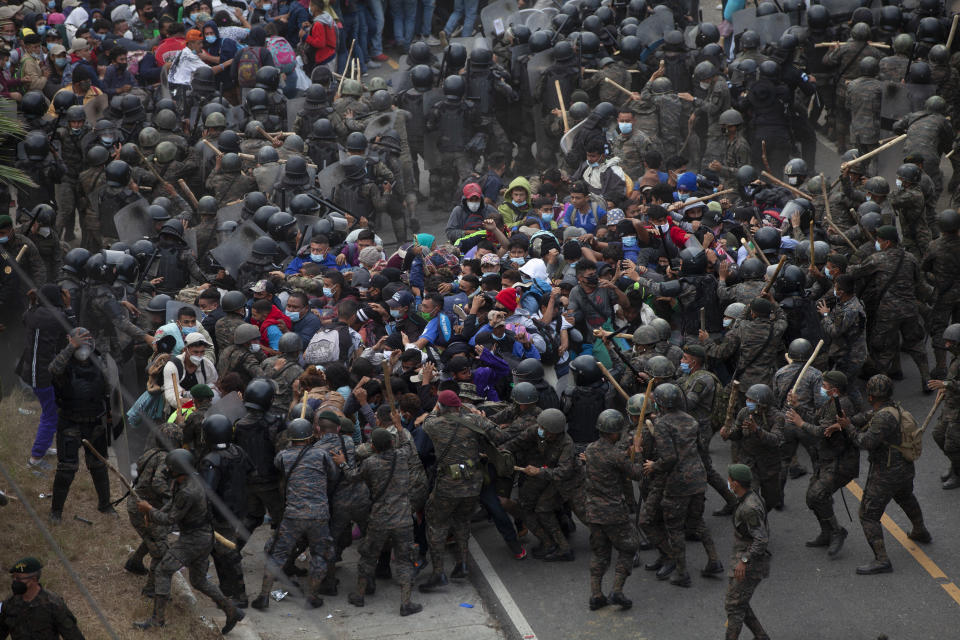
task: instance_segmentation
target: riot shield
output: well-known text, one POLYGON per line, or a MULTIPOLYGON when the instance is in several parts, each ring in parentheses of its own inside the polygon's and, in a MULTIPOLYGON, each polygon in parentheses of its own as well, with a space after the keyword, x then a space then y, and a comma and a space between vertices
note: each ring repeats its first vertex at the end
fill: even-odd
POLYGON ((480 12, 480 18, 484 34, 490 37, 502 35, 506 30, 512 19, 519 10, 516 0, 495 0, 486 5, 480 12))
POLYGON ((242 200, 231 204, 229 204, 220 208, 217 213, 217 223, 219 225, 225 222, 232 221, 238 222, 241 220, 244 203, 242 200))
POLYGON ((782 13, 777 13, 760 17, 756 17, 755 8, 745 8, 734 13, 732 22, 735 35, 751 29, 757 33, 763 43, 776 43, 780 37, 791 25, 790 17, 782 13))
POLYGON ((198 247, 197 230, 194 228, 188 228, 184 233, 183 240, 190 249, 193 255, 198 258, 203 257, 198 255, 198 247))
POLYGON ((242 130, 241 126, 246 118, 246 115, 242 106, 243 105, 228 107, 226 117, 228 127, 238 130, 242 130))
POLYGON ((122 208, 114 214, 114 221, 120 241, 129 244, 141 239, 150 237, 153 233, 153 221, 147 211, 150 203, 143 199, 139 199, 122 208))
POLYGON ((174 322, 180 309, 186 307, 192 308, 195 311, 198 322, 201 316, 201 312, 196 306, 183 302, 175 300, 169 300, 166 305, 165 314, 165 318, 167 322, 174 322))
POLYGON ((561 138, 560 147, 563 153, 569 153, 572 148, 573 144, 578 132, 578 129, 583 125, 585 121, 582 121, 573 127, 561 138))
POLYGON ((289 130, 293 130, 293 126, 299 114, 304 110, 306 102, 305 96, 301 96, 287 100, 287 121, 289 130))
POLYGON ((246 411, 243 405, 243 401, 238 392, 230 392, 211 404, 205 415, 213 415, 218 414, 227 417, 232 424, 244 417, 246 411))
POLYGON ((652 14, 641 22, 637 27, 636 35, 644 45, 649 45, 657 40, 662 39, 663 35, 674 28, 674 22, 672 13, 663 5, 658 5, 652 14), (659 9, 663 6, 665 10, 655 10, 659 9))
POLYGON ((258 190, 266 194, 271 193, 278 178, 281 174, 282 168, 279 163, 270 163, 253 168, 253 174, 258 186, 258 190))
POLYGON ((512 78, 519 80, 521 68, 520 60, 529 54, 530 50, 529 44, 522 44, 511 47, 511 67, 509 70, 512 78))
POLYGON ((893 125, 897 120, 914 111, 922 110, 924 103, 928 97, 935 94, 937 86, 932 84, 925 85, 913 84, 905 84, 889 81, 884 86, 881 103, 881 128, 888 131, 892 131, 893 125))
POLYGON ((230 275, 236 276, 241 265, 248 260, 252 252, 252 247, 257 238, 266 235, 261 229, 250 220, 246 220, 238 226, 226 241, 209 252, 230 275))
POLYGON ((831 21, 838 22, 848 20, 855 9, 864 5, 858 0, 819 0, 818 3, 826 7, 830 14, 831 21))
POLYGON ((317 184, 324 197, 328 198, 332 197, 335 187, 344 181, 345 177, 342 166, 339 162, 328 166, 317 174, 317 184))
POLYGON ((93 127, 96 123, 102 117, 109 105, 109 102, 106 94, 100 94, 93 99, 86 102, 83 106, 87 119, 88 124, 93 127))
POLYGON ((527 63, 527 79, 531 97, 535 102, 539 99, 535 94, 540 78, 544 71, 550 67, 553 62, 552 53, 549 49, 538 53, 530 57, 527 63))
POLYGON ((368 141, 372 141, 392 130, 396 131, 396 125, 397 111, 392 111, 379 114, 374 117, 369 119, 364 130, 364 135, 368 141))
MULTIPOLYGON (((429 170, 435 168, 439 157, 439 153, 437 149, 437 132, 425 131, 424 136, 424 146, 423 157, 425 165, 429 170)), ((427 117, 435 104, 444 99, 442 89, 436 88, 425 93, 422 100, 423 110, 423 118, 427 117)))

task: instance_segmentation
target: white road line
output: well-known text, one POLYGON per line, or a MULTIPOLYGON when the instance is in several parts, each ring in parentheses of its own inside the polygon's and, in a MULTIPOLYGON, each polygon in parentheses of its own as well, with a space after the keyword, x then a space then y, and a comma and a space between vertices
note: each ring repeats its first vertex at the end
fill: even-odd
POLYGON ((537 636, 502 581, 480 546, 472 536, 469 541, 469 551, 497 599, 522 640, 537 640, 537 636))

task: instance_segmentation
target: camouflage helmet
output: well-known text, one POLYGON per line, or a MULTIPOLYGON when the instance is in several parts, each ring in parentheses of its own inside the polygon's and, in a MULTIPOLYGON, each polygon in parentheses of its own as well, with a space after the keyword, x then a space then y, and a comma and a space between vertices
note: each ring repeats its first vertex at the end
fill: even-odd
POLYGON ((153 150, 160 141, 158 131, 152 127, 145 127, 138 133, 138 144, 141 149, 153 150))
POLYGON ((636 329, 633 335, 632 341, 634 345, 651 345, 656 344, 659 340, 659 333, 656 328, 651 325, 642 325, 636 329))
POLYGON ((177 115, 171 109, 162 109, 157 112, 154 118, 154 124, 156 128, 168 131, 172 131, 177 127, 178 121, 177 115))
POLYGON ((341 89, 341 95, 344 96, 360 97, 363 92, 362 84, 358 81, 353 79, 344 79, 341 89))
POLYGON ((660 317, 655 317, 649 324, 657 330, 659 339, 661 342, 669 340, 671 335, 672 330, 669 323, 664 319, 660 317))
POLYGON ((626 427, 626 420, 622 413, 615 409, 607 409, 602 411, 597 419, 596 427, 599 432, 604 433, 620 433, 626 427))
POLYGON ((558 409, 554 408, 548 408, 541 412, 537 418, 537 424, 549 433, 558 434, 566 432, 567 422, 564 413, 558 409))
POLYGON ((654 94, 665 94, 671 92, 673 89, 673 85, 669 78, 662 76, 657 78, 650 84, 651 92, 654 94))
POLYGON ((914 37, 908 33, 902 33, 894 37, 892 44, 894 52, 903 55, 910 55, 913 50, 915 42, 914 37))
POLYGON ((162 164, 166 164, 172 162, 175 158, 177 154, 177 150, 175 144, 169 141, 163 141, 158 143, 155 149, 155 156, 157 161, 162 164))
POLYGON ((948 326, 944 331, 942 337, 944 341, 948 341, 952 342, 956 344, 960 344, 960 323, 955 323, 948 326))
POLYGON ((885 196, 890 194, 890 187, 888 181, 882 176, 875 176, 868 179, 864 184, 864 190, 873 195, 878 195, 885 196))
POLYGON ((650 358, 645 364, 645 372, 655 378, 673 378, 676 374, 676 366, 666 357, 661 355, 657 355, 650 358))
POLYGON ((387 84, 384 78, 380 77, 374 77, 369 80, 366 89, 371 93, 382 90, 386 91, 388 88, 387 84))
POLYGON ((938 94, 928 97, 924 104, 924 110, 931 113, 942 114, 946 112, 947 104, 944 98, 938 94))
POLYGON ((881 400, 889 399, 893 393, 893 381, 887 376, 883 374, 876 374, 867 381, 866 387, 866 391, 869 396, 881 400))
POLYGON ((539 398, 539 393, 534 384, 527 382, 518 382, 513 388, 511 392, 511 399, 518 404, 535 404, 539 398))
POLYGON ((681 409, 684 405, 684 396, 681 390, 677 385, 669 383, 659 384, 654 390, 653 396, 657 406, 658 410, 664 410, 681 409))
POLYGON ((747 399, 753 401, 762 406, 772 406, 775 402, 775 398, 773 392, 769 386, 765 384, 755 384, 749 387, 745 395, 747 399))
POLYGON ((734 319, 739 319, 743 317, 746 311, 746 307, 745 303, 735 302, 727 306, 724 310, 723 315, 734 319))
POLYGON ((946 209, 937 214, 937 224, 941 232, 950 233, 954 233, 960 230, 960 216, 955 209, 946 209))
POLYGON ((638 394, 631 395, 627 402, 627 413, 632 416, 638 416, 641 414, 645 398, 645 394, 638 394))
POLYGON ((226 127, 226 118, 221 112, 213 112, 207 116, 204 122, 204 128, 222 128, 226 127))
POLYGON ((165 458, 165 463, 171 474, 174 478, 180 475, 190 475, 194 470, 194 459, 192 454, 186 449, 179 448, 168 452, 165 458))
POLYGON ((853 41, 865 42, 870 38, 871 32, 870 26, 864 22, 857 22, 851 29, 850 36, 853 41))

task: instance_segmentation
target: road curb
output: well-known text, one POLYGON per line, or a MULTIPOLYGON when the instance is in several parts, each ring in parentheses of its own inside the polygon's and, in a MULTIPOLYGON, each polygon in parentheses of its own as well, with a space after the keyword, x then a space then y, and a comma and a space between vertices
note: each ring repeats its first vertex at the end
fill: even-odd
POLYGON ((470 580, 491 613, 500 624, 504 635, 510 640, 537 640, 537 636, 509 592, 491 563, 475 538, 471 537, 469 541, 468 558, 470 580))

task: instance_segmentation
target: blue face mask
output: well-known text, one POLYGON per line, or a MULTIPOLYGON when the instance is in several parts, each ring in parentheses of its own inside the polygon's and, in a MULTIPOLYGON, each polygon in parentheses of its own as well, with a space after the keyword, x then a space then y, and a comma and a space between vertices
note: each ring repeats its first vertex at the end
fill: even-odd
POLYGON ((300 319, 300 312, 285 312, 285 315, 294 323, 299 321, 300 319))
POLYGON ((537 431, 538 437, 543 438, 544 438, 545 433, 543 428, 542 427, 538 427, 537 431))
POLYGON ((823 272, 825 277, 829 278, 827 279, 832 279, 832 276, 828 267, 824 267, 823 272))
POLYGON ((751 412, 755 411, 757 408, 757 403, 749 400, 747 400, 746 403, 746 408, 751 412))
POLYGON ((513 202, 514 206, 519 207, 525 207, 527 204, 527 200, 522 200, 524 201, 515 201, 513 202))
POLYGON ((727 328, 731 326, 733 322, 733 318, 723 318, 722 323, 724 328, 727 328))
POLYGON ((184 336, 194 333, 199 329, 195 326, 191 326, 193 327, 181 327, 181 331, 184 336))
POLYGON ((875 240, 875 250, 878 252, 882 251, 881 245, 880 244, 878 240, 875 240))
POLYGON ((391 309, 390 312, 391 317, 398 319, 401 317, 400 312, 400 310, 396 309, 391 309))
POLYGON ((55 9, 56 7, 56 1, 54 0, 49 0, 47 4, 47 7, 51 9, 55 9))
POLYGON ((495 334, 491 333, 492 336, 494 340, 499 341, 497 342, 504 340, 506 336, 506 334, 502 335, 503 336, 498 336, 495 334))
POLYGON ((62 68, 66 66, 67 60, 66 58, 55 58, 54 61, 56 66, 60 68, 62 68))
POLYGON ((526 262, 524 257, 511 257, 510 260, 513 264, 518 265, 522 265, 526 262))
POLYGON ((323 287, 323 295, 328 298, 332 298, 334 294, 332 288, 327 287, 323 287))
POLYGON ((264 12, 269 12, 272 8, 272 4, 263 4, 261 8, 264 12))
POLYGON ((632 131, 632 123, 628 122, 619 122, 618 127, 619 131, 623 134, 630 134, 632 131))
POLYGON ((622 238, 621 239, 623 247, 637 247, 637 238, 634 236, 627 236, 622 238))
POLYGON ((310 253, 310 260, 316 263, 321 263, 325 261, 326 257, 326 253, 322 254, 314 254, 310 253))
POLYGON ((541 218, 544 223, 548 224, 552 222, 553 218, 553 214, 552 212, 550 213, 546 213, 541 215, 541 218))
POLYGON ((600 165, 600 163, 598 162, 589 162, 588 165, 593 168, 598 168, 600 165))
POLYGON ((689 374, 690 372, 690 367, 689 363, 683 362, 680 363, 680 368, 681 372, 685 374, 689 374))
POLYGON ((821 387, 819 391, 819 394, 821 398, 826 399, 828 398, 828 394, 825 388, 821 387))
POLYGON ((105 145, 112 145, 114 141, 114 138, 110 137, 105 137, 101 136, 101 142, 105 145))
POLYGON ((213 44, 215 43, 217 39, 215 35, 206 35, 204 39, 209 44, 213 44))
POLYGON ((9 241, 9 237, 5 236, 0 236, 0 244, 5 244, 9 241))

